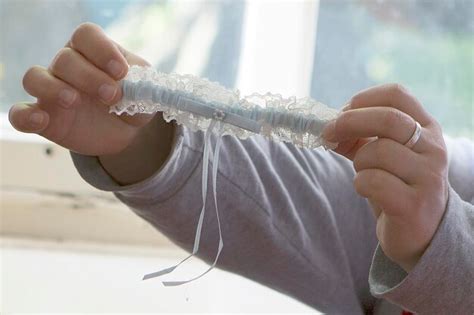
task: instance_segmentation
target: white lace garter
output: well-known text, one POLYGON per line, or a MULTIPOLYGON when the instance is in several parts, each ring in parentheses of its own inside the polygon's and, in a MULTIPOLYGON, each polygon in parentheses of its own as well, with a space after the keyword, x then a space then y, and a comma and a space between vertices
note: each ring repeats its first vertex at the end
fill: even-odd
POLYGON ((325 142, 321 135, 324 126, 330 121, 336 118, 340 112, 310 98, 297 99, 296 97, 284 98, 278 94, 253 94, 242 98, 238 90, 230 90, 214 82, 191 75, 169 74, 157 72, 154 68, 148 67, 131 66, 127 75, 121 82, 123 95, 122 100, 110 108, 110 112, 119 115, 124 113, 129 114, 163 112, 163 116, 166 121, 174 120, 194 131, 201 130, 206 131, 204 143, 202 181, 202 207, 196 231, 194 246, 191 254, 176 265, 157 272, 145 275, 144 279, 154 278, 171 272, 198 252, 200 239, 206 204, 209 158, 211 142, 209 137, 215 131, 218 135, 214 151, 212 174, 213 193, 219 234, 219 246, 214 262, 207 271, 192 279, 185 281, 163 281, 164 286, 175 286, 198 279, 211 270, 216 264, 223 247, 223 242, 216 195, 216 186, 219 152, 222 135, 228 134, 244 139, 254 134, 260 134, 272 140, 290 142, 300 147, 315 148, 323 145, 331 148, 336 147, 334 143, 325 142))
POLYGON ((253 94, 242 98, 238 90, 230 90, 214 82, 191 75, 169 74, 157 72, 154 68, 146 67, 132 66, 122 83, 123 91, 123 99, 109 110, 117 114, 127 113, 131 115, 138 113, 154 113, 161 110, 166 121, 174 120, 194 131, 199 130, 206 130, 212 120, 222 120, 222 134, 230 134, 244 139, 254 134, 260 134, 272 140, 290 142, 300 147, 315 148, 321 145, 332 147, 334 144, 324 142, 321 136, 321 132, 326 123, 337 116, 338 111, 310 98, 297 99, 296 97, 284 98, 278 94, 253 94))

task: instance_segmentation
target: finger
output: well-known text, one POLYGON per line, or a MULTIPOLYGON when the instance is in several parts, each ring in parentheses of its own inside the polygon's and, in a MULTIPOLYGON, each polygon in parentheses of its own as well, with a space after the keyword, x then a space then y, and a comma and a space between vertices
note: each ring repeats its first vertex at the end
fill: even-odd
POLYGON ((413 131, 415 124, 414 120, 406 114, 396 109, 384 107, 373 107, 371 108, 365 108, 350 110, 341 114, 336 121, 335 130, 335 141, 346 141, 351 139, 379 137, 389 138, 404 144, 410 137, 413 131))
POLYGON ((20 103, 12 106, 9 111, 9 120, 11 124, 16 130, 27 133, 39 133, 46 129, 49 123, 49 117, 48 113, 42 110, 35 104, 20 103))
POLYGON ((381 169, 392 174, 408 184, 418 184, 426 177, 426 170, 422 156, 395 141, 384 138, 367 143, 358 150, 354 158, 354 167, 357 172, 367 169, 381 169))
POLYGON ((118 83, 105 73, 86 60, 81 54, 70 48, 63 48, 58 53, 49 68, 49 70, 53 75, 69 84, 79 90, 101 101, 106 104, 111 105, 119 101, 122 95, 118 83))
MULTIPOLYGON (((351 160, 353 160, 354 157, 358 149, 359 148, 369 142, 375 139, 371 138, 360 138, 358 139, 351 139, 346 141, 342 141, 338 143, 336 148, 333 150, 338 153, 342 155, 351 160)), ((350 110, 350 103, 346 103, 341 110, 341 112, 346 112, 344 111, 350 110)))
POLYGON ((368 199, 375 204, 386 214, 390 216, 401 216, 405 215, 416 196, 416 190, 403 182, 402 180, 386 171, 379 169, 366 169, 357 173, 354 179, 354 186, 357 193, 362 196, 368 199))
POLYGON ((353 160, 359 148, 363 146, 369 142, 375 140, 375 138, 361 138, 357 139, 353 139, 345 141, 339 142, 337 148, 333 150, 351 160, 353 160))
POLYGON ((127 72, 128 67, 126 59, 112 40, 107 37, 107 36, 100 26, 92 23, 83 23, 75 30, 70 40, 65 46, 72 48, 80 53, 89 61, 97 67, 117 80, 122 78, 127 72))
POLYGON ((80 96, 78 91, 63 81, 55 77, 44 68, 39 66, 34 66, 27 71, 23 78, 23 85, 26 91, 31 95, 38 98, 38 102, 50 105, 58 104, 64 108, 70 108, 80 103, 80 96))
POLYGON ((398 84, 386 84, 367 89, 358 93, 351 98, 350 105, 350 109, 356 109, 368 107, 377 107, 381 106, 397 108, 400 111, 405 113, 413 118, 423 126, 430 124, 433 120, 431 116, 427 113, 419 101, 413 96, 402 86, 398 84))
MULTIPOLYGON (((364 108, 351 110, 341 113, 339 117, 334 121, 334 130, 331 136, 326 133, 331 130, 325 130, 325 134, 329 141, 336 142, 347 141, 353 139, 375 137, 389 138, 401 143, 406 143, 413 133, 415 129, 415 121, 408 115, 396 109, 385 107, 374 107, 370 108, 364 108)), ((329 123, 326 128, 329 128, 329 123)))

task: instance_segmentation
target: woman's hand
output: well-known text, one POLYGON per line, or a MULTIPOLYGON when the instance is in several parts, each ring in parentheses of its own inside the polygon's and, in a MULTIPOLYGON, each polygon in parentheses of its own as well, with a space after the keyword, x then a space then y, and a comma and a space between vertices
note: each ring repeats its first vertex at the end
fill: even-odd
POLYGON ((354 96, 337 119, 328 125, 323 133, 326 140, 339 143, 335 151, 352 160, 357 173, 354 180, 354 187, 359 195, 368 198, 377 219, 376 233, 384 253, 408 272, 413 268, 428 246, 443 216, 446 207, 448 195, 447 166, 447 153, 440 126, 423 108, 421 104, 404 88, 396 84, 373 87, 354 96), (405 145, 414 133, 417 121, 421 126, 421 138, 410 148, 405 145))
POLYGON ((64 48, 60 49, 48 68, 37 66, 30 68, 23 77, 24 89, 38 100, 35 104, 16 104, 10 109, 9 116, 11 124, 19 131, 37 133, 66 148, 85 155, 97 155, 116 154, 131 144, 139 133, 141 127, 148 123, 154 117, 150 115, 120 116, 109 114, 109 107, 121 99, 121 90, 117 81, 125 76, 128 70, 128 65, 148 65, 145 60, 125 50, 106 36, 100 27, 91 23, 84 23, 77 28, 64 48))

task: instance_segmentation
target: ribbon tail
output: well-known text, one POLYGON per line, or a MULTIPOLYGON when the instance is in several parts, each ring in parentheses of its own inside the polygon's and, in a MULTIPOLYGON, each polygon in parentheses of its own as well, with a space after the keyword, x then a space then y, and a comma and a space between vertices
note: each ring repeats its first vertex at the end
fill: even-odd
POLYGON ((164 286, 168 287, 173 286, 177 286, 191 282, 196 280, 202 277, 212 270, 215 266, 219 257, 223 247, 223 242, 220 238, 218 250, 215 260, 211 266, 204 272, 198 276, 194 278, 188 280, 182 281, 164 281, 162 282, 164 286))
POLYGON ((142 280, 147 280, 153 278, 159 277, 163 275, 171 273, 173 271, 180 265, 193 256, 193 254, 191 254, 182 260, 177 264, 173 266, 163 269, 159 271, 148 274, 145 275, 142 280))
POLYGON ((217 222, 218 226, 219 238, 219 243, 217 253, 214 261, 212 265, 204 272, 198 276, 194 278, 188 280, 182 281, 164 281, 163 285, 168 287, 173 286, 177 286, 191 282, 198 279, 202 277, 213 269, 216 265, 219 257, 223 248, 223 242, 221 226, 218 208, 217 201, 217 195, 216 191, 217 181, 219 155, 220 151, 221 143, 222 138, 220 132, 217 138, 216 145, 213 158, 212 181, 213 187, 213 193, 216 215, 217 222))
POLYGON ((210 138, 213 130, 217 121, 212 120, 207 130, 206 129, 205 140, 203 158, 202 183, 202 201, 203 203, 198 223, 196 230, 194 245, 192 255, 196 254, 199 248, 203 221, 205 213, 207 192, 208 180, 209 153, 211 146, 211 142, 210 138))
POLYGON ((192 253, 177 264, 173 266, 145 275, 142 280, 145 280, 162 276, 170 273, 187 260, 192 257, 198 252, 199 248, 202 229, 206 206, 207 189, 209 160, 209 153, 211 145, 211 140, 210 140, 212 132, 216 124, 216 120, 212 120, 205 134, 204 145, 203 159, 202 161, 203 165, 202 176, 202 207, 195 234, 195 239, 192 253))

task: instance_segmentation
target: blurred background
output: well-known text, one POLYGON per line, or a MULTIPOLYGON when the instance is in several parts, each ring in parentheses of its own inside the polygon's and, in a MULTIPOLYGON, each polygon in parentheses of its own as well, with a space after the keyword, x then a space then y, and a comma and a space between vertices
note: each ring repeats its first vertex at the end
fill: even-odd
MULTIPOLYGON (((8 123, 7 111, 14 102, 32 100, 24 91, 21 82, 26 69, 36 64, 46 67, 81 22, 89 21, 101 25, 108 35, 128 49, 142 56, 161 71, 187 73, 203 76, 231 88, 239 88, 243 94, 272 91, 287 96, 309 96, 338 109, 357 91, 381 83, 398 82, 406 86, 440 122, 447 136, 474 138, 473 94, 474 0, 354 1, 202 1, 64 0, 0 0, 0 139, 1 143, 0 276, 0 313, 23 312, 214 312, 315 312, 304 305, 243 278, 216 270, 196 282, 178 288, 164 288, 159 281, 140 282, 141 275, 173 264, 185 254, 107 193, 96 191, 83 182, 76 173, 67 151, 37 136, 17 133, 8 123)), ((181 275, 200 273, 206 265, 195 260, 183 268, 181 275)))

